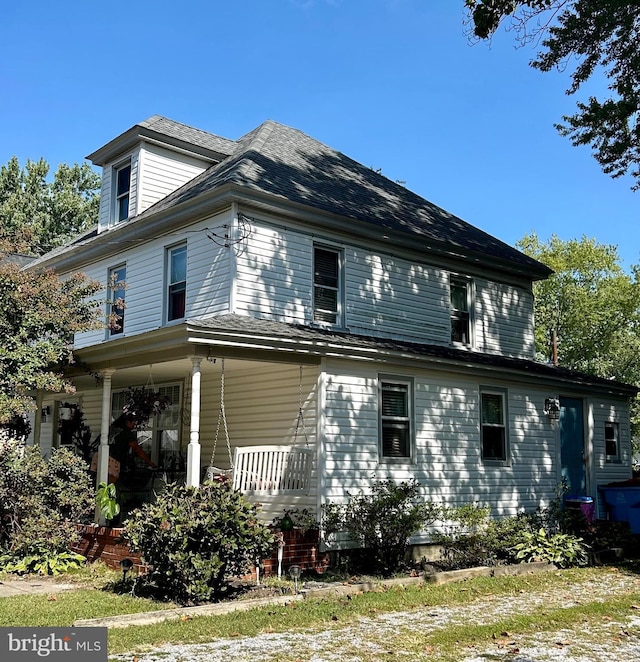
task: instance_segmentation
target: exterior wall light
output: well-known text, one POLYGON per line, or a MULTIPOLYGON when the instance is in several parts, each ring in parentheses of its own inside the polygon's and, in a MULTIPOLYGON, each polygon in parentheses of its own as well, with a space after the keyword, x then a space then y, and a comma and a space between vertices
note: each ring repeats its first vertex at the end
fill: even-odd
POLYGON ((544 412, 548 417, 550 421, 554 421, 560 419, 560 406, 558 398, 545 398, 544 412))

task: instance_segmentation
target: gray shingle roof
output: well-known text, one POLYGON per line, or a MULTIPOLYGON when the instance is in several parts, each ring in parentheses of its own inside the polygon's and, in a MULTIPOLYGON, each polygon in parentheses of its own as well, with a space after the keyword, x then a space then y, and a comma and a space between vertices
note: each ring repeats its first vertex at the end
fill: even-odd
POLYGON ((272 121, 267 121, 237 141, 235 153, 207 170, 144 212, 144 216, 181 204, 224 184, 233 184, 246 190, 258 192, 314 208, 344 218, 344 230, 349 231, 349 219, 372 224, 384 230, 410 235, 455 253, 480 255, 485 260, 494 258, 525 270, 533 277, 544 278, 552 272, 547 267, 369 168, 297 130, 272 121))
POLYGON ((466 366, 491 367, 518 372, 522 375, 603 389, 614 393, 631 396, 640 390, 635 386, 532 360, 514 358, 459 349, 444 345, 437 345, 336 332, 332 330, 288 324, 232 314, 187 320, 187 326, 218 332, 245 335, 278 338, 284 340, 303 342, 306 350, 310 343, 329 344, 355 350, 382 350, 412 354, 418 357, 440 359, 451 364, 462 363, 466 366))
POLYGON ((183 124, 159 115, 155 115, 139 123, 140 126, 162 134, 165 136, 207 149, 229 155, 233 153, 237 146, 235 141, 183 124))

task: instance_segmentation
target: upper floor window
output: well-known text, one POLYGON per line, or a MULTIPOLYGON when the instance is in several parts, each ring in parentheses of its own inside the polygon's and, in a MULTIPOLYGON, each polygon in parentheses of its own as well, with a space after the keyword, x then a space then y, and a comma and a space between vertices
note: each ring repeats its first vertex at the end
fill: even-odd
POLYGON ((605 444, 606 462, 616 462, 620 460, 619 431, 619 423, 610 421, 605 421, 605 444))
POLYGON ((109 336, 123 334, 125 310, 126 265, 120 265, 120 266, 110 269, 108 275, 108 307, 107 311, 109 336))
POLYGON ((380 437, 380 451, 382 459, 408 459, 412 458, 413 438, 412 411, 412 381, 407 379, 382 378, 379 385, 379 415, 380 437))
POLYGON ((486 389, 481 391, 481 425, 482 459, 486 461, 495 461, 503 463, 508 462, 508 436, 507 423, 506 392, 501 390, 486 389))
POLYGON ((128 163, 119 167, 115 168, 115 197, 114 220, 117 223, 121 221, 126 220, 129 216, 130 191, 131 185, 131 164, 128 163))
POLYGON ((471 320, 472 286, 470 281, 462 278, 450 276, 450 304, 451 326, 451 342, 469 345, 472 343, 471 332, 471 320))
POLYGON ((186 286, 187 264, 187 244, 182 244, 171 248, 167 252, 167 320, 170 321, 184 318, 186 307, 186 286))
POLYGON ((314 246, 314 276, 313 299, 313 321, 334 325, 342 325, 342 279, 341 275, 342 267, 342 251, 326 247, 314 246))

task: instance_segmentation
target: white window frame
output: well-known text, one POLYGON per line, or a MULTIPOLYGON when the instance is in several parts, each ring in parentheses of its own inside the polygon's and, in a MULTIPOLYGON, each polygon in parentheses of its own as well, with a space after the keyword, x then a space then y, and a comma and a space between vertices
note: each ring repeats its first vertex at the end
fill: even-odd
POLYGON ((120 336, 124 335, 125 309, 126 309, 125 296, 125 287, 115 288, 112 286, 122 283, 126 283, 126 277, 127 265, 124 263, 108 269, 107 280, 108 303, 107 304, 107 317, 113 314, 117 315, 121 318, 118 322, 120 329, 113 329, 110 324, 107 324, 107 337, 120 336), (121 308, 114 303, 118 299, 122 299, 124 306, 121 308), (123 271, 123 277, 120 277, 120 271, 123 271), (114 275, 118 279, 114 280, 114 275))
POLYGON ((463 347, 473 347, 475 344, 475 290, 474 281, 470 278, 454 274, 449 274, 449 295, 450 317, 450 340, 452 345, 463 347), (452 295, 454 286, 463 286, 466 291, 466 310, 455 308, 453 304, 453 299, 452 295), (454 339, 454 322, 466 317, 467 334, 468 338, 466 340, 458 340, 454 339))
POLYGON ((130 217, 131 207, 132 170, 132 164, 131 159, 113 167, 113 200, 112 221, 114 225, 125 221, 130 217), (120 193, 119 189, 119 174, 128 168, 129 170, 128 187, 120 193), (120 214, 121 202, 126 199, 127 203, 127 215, 123 218, 120 214))
POLYGON ((414 410, 414 380, 410 377, 382 374, 378 378, 378 414, 379 436, 379 458, 381 463, 413 463, 415 459, 415 433, 414 410), (384 430, 386 425, 394 426, 399 424, 406 425, 408 438, 407 454, 399 456, 393 455, 385 455, 384 442, 384 430), (392 389, 400 390, 406 394, 406 413, 400 416, 394 416, 384 415, 383 399, 385 391, 392 389))
POLYGON ((312 314, 313 324, 335 328, 344 328, 344 250, 333 246, 319 243, 314 243, 313 247, 312 284, 312 314), (318 282, 316 273, 317 255, 318 251, 335 254, 337 263, 337 284, 331 285, 326 283, 318 282), (335 292, 336 300, 336 305, 335 310, 321 308, 318 299, 317 293, 319 289, 335 292), (335 315, 335 321, 323 319, 321 317, 335 315))
POLYGON ((618 421, 609 420, 604 422, 604 438, 606 463, 618 463, 621 461, 620 450, 620 426, 618 421), (607 452, 607 442, 609 438, 607 434, 608 430, 612 431, 613 435, 611 438, 615 444, 616 451, 613 455, 607 452))
MULTIPOLYGON (((179 381, 159 384, 152 387, 163 395, 167 395, 172 391, 178 391, 177 402, 172 397, 172 403, 169 408, 159 414, 153 416, 145 427, 137 429, 137 441, 152 461, 161 469, 174 471, 172 467, 163 466, 163 458, 160 457, 162 433, 171 430, 176 432, 176 452, 183 455, 182 460, 186 462, 186 450, 182 446, 183 427, 182 422, 182 411, 183 383, 179 381)), ((121 414, 121 407, 124 402, 124 395, 127 389, 113 390, 111 396, 111 422, 115 421, 121 414)))
POLYGON ((186 315, 186 298, 187 292, 188 258, 187 241, 166 247, 165 264, 165 318, 168 323, 178 322, 185 319, 186 315), (178 250, 183 250, 185 254, 185 271, 183 280, 172 281, 172 259, 178 250), (184 311, 182 316, 172 316, 172 288, 183 284, 183 289, 174 291, 184 291, 184 311))
POLYGON ((507 389, 485 386, 481 386, 479 396, 479 413, 480 435, 480 452, 483 463, 501 466, 509 466, 511 462, 509 430, 508 393, 507 389), (485 445, 484 441, 485 429, 490 430, 499 429, 503 431, 503 457, 499 457, 491 456, 485 457, 485 445), (498 423, 486 422, 483 419, 483 404, 484 396, 497 396, 501 398, 502 421, 498 423))

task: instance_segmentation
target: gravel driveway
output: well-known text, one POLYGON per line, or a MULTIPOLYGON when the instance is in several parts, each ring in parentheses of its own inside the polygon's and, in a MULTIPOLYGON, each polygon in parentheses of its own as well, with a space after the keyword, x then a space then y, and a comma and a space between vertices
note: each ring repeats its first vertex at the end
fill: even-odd
MULTIPOLYGON (((547 609, 564 608, 640 590, 640 578, 613 571, 600 579, 571 584, 570 591, 524 591, 515 596, 487 596, 472 601, 464 607, 434 607, 377 615, 343 627, 338 624, 325 630, 282 633, 268 633, 246 638, 221 639, 207 644, 189 645, 166 645, 147 654, 110 656, 109 660, 145 662, 250 662, 273 661, 354 662, 378 660, 432 660, 434 652, 424 648, 422 653, 402 649, 396 642, 418 641, 421 632, 474 622, 478 624, 496 623, 503 616, 536 613, 547 609)), ((461 649, 459 660, 463 662, 484 662, 500 660, 515 662, 561 661, 566 662, 616 662, 640 660, 640 610, 632 610, 622 623, 605 617, 599 624, 570 631, 545 632, 523 636, 500 632, 490 647, 483 649, 461 649)))

